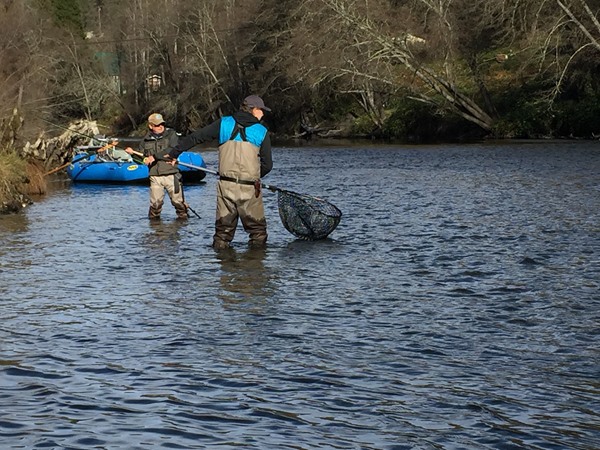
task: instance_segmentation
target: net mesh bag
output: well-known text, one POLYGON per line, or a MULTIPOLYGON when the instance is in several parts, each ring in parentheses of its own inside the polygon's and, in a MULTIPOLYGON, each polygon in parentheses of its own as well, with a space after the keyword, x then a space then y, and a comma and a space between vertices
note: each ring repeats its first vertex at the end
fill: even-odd
POLYGON ((309 240, 317 240, 326 238, 335 229, 339 223, 342 215, 341 211, 334 205, 324 200, 306 195, 288 191, 278 190, 278 207, 281 220, 285 228, 291 233, 300 239, 309 240))

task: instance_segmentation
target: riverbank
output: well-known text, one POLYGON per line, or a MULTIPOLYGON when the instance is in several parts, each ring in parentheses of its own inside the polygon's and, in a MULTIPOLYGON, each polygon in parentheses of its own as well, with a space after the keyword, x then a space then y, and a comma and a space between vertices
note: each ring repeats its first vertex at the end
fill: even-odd
POLYGON ((31 160, 26 160, 13 150, 2 150, 0 153, 2 157, 0 161, 0 214, 8 214, 20 212, 24 208, 33 203, 31 196, 45 194, 47 187, 44 175, 43 166, 38 162, 31 160))
POLYGON ((4 214, 18 212, 24 207, 31 203, 30 199, 24 195, 22 187, 26 178, 26 174, 25 163, 14 152, 4 151, 0 163, 0 214, 4 214))
MULTIPOLYGON (((59 166, 70 160, 73 148, 87 141, 92 136, 99 135, 98 126, 95 121, 80 120, 69 124, 61 135, 46 139, 43 132, 33 143, 27 142, 22 146, 17 146, 15 137, 19 135, 20 126, 10 134, 12 138, 0 146, 0 214, 9 214, 18 212, 27 206, 33 203, 31 196, 46 194, 48 169, 59 166)), ((14 120, 12 121, 21 124, 23 120, 14 120)), ((19 117, 17 113, 13 117, 19 117)))

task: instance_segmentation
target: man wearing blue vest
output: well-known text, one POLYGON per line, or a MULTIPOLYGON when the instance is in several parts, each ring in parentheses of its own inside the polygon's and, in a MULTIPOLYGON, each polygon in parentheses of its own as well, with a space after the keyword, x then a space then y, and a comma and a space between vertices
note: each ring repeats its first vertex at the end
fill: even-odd
POLYGON ((263 247, 268 239, 260 179, 272 171, 272 155, 270 138, 267 128, 260 122, 265 111, 271 111, 258 95, 251 95, 245 98, 239 110, 231 116, 225 116, 205 127, 197 130, 180 140, 178 144, 164 153, 163 157, 175 159, 183 152, 190 149, 196 145, 218 139, 219 143, 218 169, 219 179, 217 186, 217 206, 213 247, 218 250, 228 248, 234 237, 239 217, 249 237, 249 245, 253 247, 263 247))

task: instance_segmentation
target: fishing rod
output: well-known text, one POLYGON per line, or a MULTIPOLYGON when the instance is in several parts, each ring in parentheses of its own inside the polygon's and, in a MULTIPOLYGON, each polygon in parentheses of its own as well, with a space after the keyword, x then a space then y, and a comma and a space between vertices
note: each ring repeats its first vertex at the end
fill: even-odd
POLYGON ((76 130, 71 129, 71 128, 54 123, 42 117, 37 117, 41 120, 46 122, 51 125, 55 126, 55 127, 63 129, 87 138, 91 140, 108 140, 106 139, 98 138, 94 136, 90 136, 84 133, 82 133, 76 130))

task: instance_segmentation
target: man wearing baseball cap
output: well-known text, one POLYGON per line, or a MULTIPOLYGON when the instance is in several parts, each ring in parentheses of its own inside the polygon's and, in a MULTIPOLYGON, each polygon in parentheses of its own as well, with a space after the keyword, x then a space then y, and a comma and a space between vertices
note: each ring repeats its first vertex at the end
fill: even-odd
POLYGON ((265 112, 270 110, 259 95, 250 95, 244 99, 239 110, 230 116, 225 116, 183 138, 179 143, 167 151, 165 156, 175 159, 183 152, 199 144, 219 139, 218 169, 219 179, 217 186, 217 204, 213 247, 217 250, 228 248, 233 240, 239 218, 249 236, 249 245, 253 247, 264 247, 267 240, 267 229, 260 180, 272 170, 271 144, 268 129, 261 122, 265 112))
MULTIPOLYGON (((183 187, 181 183, 181 174, 176 164, 160 159, 157 155, 162 154, 166 150, 176 145, 178 141, 177 133, 172 128, 167 128, 162 113, 153 113, 148 118, 148 126, 149 130, 139 144, 139 150, 144 156, 144 163, 149 166, 150 189, 150 204, 148 216, 151 219, 160 219, 166 191, 177 214, 177 219, 188 219, 187 207, 184 200, 183 187)), ((134 154, 133 149, 127 148, 127 153, 134 154)))
POLYGON ((265 106, 264 102, 261 97, 260 97, 256 95, 250 95, 244 99, 244 102, 242 106, 243 107, 244 105, 250 108, 257 108, 263 111, 271 112, 271 109, 266 106, 265 106))

